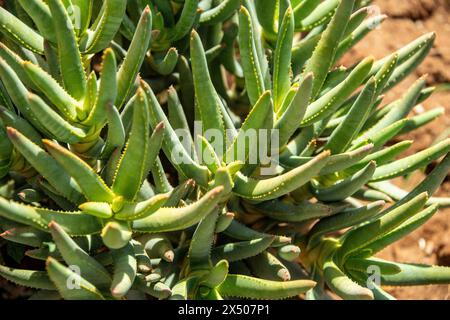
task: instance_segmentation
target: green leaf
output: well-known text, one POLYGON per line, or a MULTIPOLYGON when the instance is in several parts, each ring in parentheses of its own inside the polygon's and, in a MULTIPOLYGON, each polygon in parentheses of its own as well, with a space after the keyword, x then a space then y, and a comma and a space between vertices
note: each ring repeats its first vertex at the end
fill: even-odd
POLYGON ((350 145, 353 139, 357 136, 369 115, 370 107, 374 101, 375 97, 375 93, 377 88, 375 79, 371 79, 365 87, 347 114, 344 120, 333 132, 324 148, 326 150, 330 150, 332 154, 340 153, 350 145))
POLYGON ((257 214, 261 214, 275 220, 283 222, 292 222, 294 223, 306 221, 313 219, 324 218, 337 214, 346 208, 346 205, 341 203, 331 204, 314 203, 305 201, 298 204, 291 203, 286 201, 276 199, 276 200, 267 201, 259 203, 251 203, 243 202, 243 206, 250 212, 257 214))
POLYGON ((31 110, 34 114, 38 120, 52 135, 55 138, 62 142, 69 143, 78 143, 82 141, 86 138, 87 134, 85 130, 81 128, 72 125, 67 121, 65 120, 56 112, 49 106, 38 96, 29 92, 28 100, 28 104, 31 110))
POLYGON ((155 59, 152 55, 151 57, 150 64, 153 70, 162 75, 168 76, 169 75, 175 70, 176 64, 177 66, 179 56, 176 48, 170 48, 164 57, 160 59, 155 59))
POLYGON ((260 65, 255 41, 257 41, 253 32, 254 28, 250 13, 248 11, 245 7, 241 7, 239 15, 239 46, 241 55, 242 65, 244 73, 246 89, 247 90, 251 105, 255 105, 258 100, 265 90, 264 80, 262 70, 260 65))
POLYGON ((370 244, 364 249, 369 253, 373 255, 380 251, 389 245, 405 237, 412 232, 422 225, 432 217, 437 211, 439 206, 435 204, 412 216, 408 220, 392 231, 374 242, 370 244))
POLYGON ((274 54, 274 63, 273 86, 273 94, 274 98, 275 112, 278 112, 282 104, 291 85, 291 51, 294 34, 294 17, 291 6, 289 6, 285 13, 280 27, 278 31, 278 36, 274 54))
POLYGON ((39 173, 63 196, 75 203, 80 203, 84 198, 80 191, 80 187, 77 184, 64 169, 64 168, 42 149, 16 130, 12 128, 8 128, 7 131, 9 138, 16 148, 39 173))
POLYGON ((106 107, 106 114, 108 126, 108 131, 107 136, 104 147, 100 156, 101 159, 106 159, 110 158, 115 149, 122 150, 125 144, 126 135, 122 120, 119 113, 117 109, 114 105, 108 104, 106 107))
MULTIPOLYGON (((190 49, 192 69, 193 74, 197 105, 197 109, 202 123, 202 132, 206 132, 209 130, 218 130, 217 134, 220 134, 224 144, 226 139, 224 123, 220 105, 222 102, 211 80, 205 55, 203 46, 200 38, 196 31, 191 32, 190 45, 190 49)), ((220 156, 223 151, 225 146, 223 146, 222 150, 215 150, 220 156)), ((206 136, 209 142, 213 141, 213 138, 206 136)))
POLYGON ((67 119, 74 120, 77 116, 78 102, 63 89, 56 80, 52 78, 52 76, 47 73, 38 66, 28 61, 24 61, 22 64, 23 68, 34 83, 46 96, 58 109, 67 119))
POLYGON ((188 153, 170 124, 163 110, 151 88, 146 83, 142 83, 148 99, 150 103, 150 119, 151 125, 154 129, 158 123, 163 122, 165 129, 165 138, 163 142, 163 150, 165 154, 178 171, 182 173, 185 176, 193 179, 202 186, 206 186, 208 182, 208 168, 199 165, 191 158, 190 153, 188 153))
POLYGON ((238 297, 254 299, 264 299, 269 300, 284 299, 304 293, 314 287, 316 283, 314 281, 306 280, 300 280, 283 282, 266 280, 240 275, 228 275, 225 281, 220 286, 218 290, 221 295, 227 297, 238 297))
POLYGON ((326 282, 332 291, 344 299, 353 300, 373 300, 374 298, 372 291, 366 288, 361 286, 353 281, 341 271, 334 261, 330 258, 324 263, 323 268, 323 275, 326 282))
POLYGON ((339 0, 327 0, 322 2, 315 0, 306 0, 295 7, 294 12, 295 19, 296 25, 296 31, 308 31, 314 28, 322 25, 328 21, 333 15, 335 11, 339 4, 339 0))
POLYGON ((353 230, 348 233, 338 251, 338 261, 343 262, 351 255, 366 247, 375 241, 379 239, 399 226, 414 214, 420 211, 427 201, 428 199, 427 193, 422 193, 403 205, 385 214, 378 219, 353 230))
POLYGON ((270 91, 266 91, 258 100, 247 116, 238 133, 238 134, 234 139, 232 143, 228 148, 225 159, 226 164, 235 161, 240 161, 247 163, 249 157, 251 154, 253 160, 253 155, 259 152, 258 148, 259 148, 258 144, 251 140, 252 134, 259 133, 261 129, 264 129, 268 118, 273 114, 273 104, 270 91), (250 142, 246 141, 247 137, 250 137, 250 142))
POLYGON ((278 236, 260 232, 248 227, 241 223, 235 220, 232 220, 230 225, 224 232, 224 234, 234 239, 241 240, 253 240, 261 238, 272 238, 274 239, 270 246, 276 247, 281 246, 287 244, 291 242, 291 238, 284 236, 278 236))
POLYGON ((115 55, 112 49, 108 48, 104 52, 102 60, 101 78, 97 96, 96 95, 94 106, 91 110, 84 110, 90 114, 87 119, 83 121, 83 124, 90 126, 95 126, 96 130, 101 130, 107 117, 107 112, 108 106, 113 106, 115 102, 117 94, 116 63, 115 55))
POLYGON ((275 256, 268 252, 265 251, 257 255, 246 260, 254 275, 260 278, 268 280, 277 281, 289 281, 291 278, 291 276, 288 269, 284 266, 282 262, 278 260, 275 256))
POLYGON ((57 39, 59 60, 63 82, 65 88, 71 96, 78 100, 82 100, 86 94, 87 88, 87 82, 81 56, 76 39, 75 31, 71 20, 61 0, 48 0, 47 3, 50 9, 57 39))
POLYGON ((185 229, 197 223, 207 215, 211 213, 219 202, 223 192, 223 187, 217 187, 207 193, 197 201, 185 207, 177 208, 161 208, 145 219, 137 220, 133 222, 133 230, 141 232, 150 232, 148 233, 175 231, 185 229))
POLYGON ((54 259, 49 257, 46 262, 46 269, 49 276, 63 298, 67 300, 104 300, 104 298, 97 288, 80 276, 54 259), (74 285, 72 287, 68 288, 68 284, 74 285))
POLYGON ((107 270, 98 262, 85 251, 65 232, 63 228, 53 221, 49 223, 49 228, 55 243, 65 262, 69 265, 75 265, 80 268, 81 274, 82 277, 99 288, 108 288, 112 280, 107 270))
POLYGON ((382 285, 395 286, 426 285, 435 284, 447 284, 450 280, 450 268, 443 266, 434 266, 414 264, 407 264, 395 263, 395 265, 401 269, 400 273, 393 275, 382 275, 381 279, 382 285))
POLYGON ((197 18, 198 13, 198 8, 199 0, 186 0, 184 5, 180 16, 176 24, 169 32, 169 38, 171 42, 179 40, 186 36, 192 28, 197 18))
POLYGON ((56 36, 52 19, 50 11, 48 7, 43 0, 18 0, 21 6, 27 13, 31 18, 42 36, 43 37, 53 43, 56 43, 56 36))
POLYGON ((122 196, 131 201, 135 198, 155 161, 161 147, 164 131, 164 125, 161 124, 156 127, 152 137, 149 138, 150 125, 148 105, 145 94, 142 90, 139 90, 135 102, 134 107, 132 128, 124 151, 121 159, 118 165, 116 175, 113 184, 112 189, 114 193, 122 196), (130 171, 135 171, 137 174, 130 175, 130 171))
POLYGON ((229 18, 238 10, 242 0, 224 0, 214 7, 201 13, 199 23, 205 25, 214 25, 223 22, 229 18))
POLYGON ((385 201, 376 201, 359 208, 345 210, 338 214, 324 218, 317 222, 309 232, 308 248, 312 247, 319 242, 321 236, 343 229, 357 225, 370 220, 378 215, 385 206, 385 201))
POLYGON ((86 202, 80 205, 79 204, 79 209, 84 213, 103 219, 107 219, 112 217, 113 215, 112 209, 110 204, 105 202, 86 202))
POLYGON ((39 289, 46 290, 55 290, 55 286, 50 280, 46 272, 21 269, 10 268, 2 265, 0 265, 0 276, 18 285, 39 289))
POLYGON ((217 220, 218 220, 218 210, 216 210, 205 217, 198 225, 191 240, 189 248, 188 258, 189 264, 189 268, 190 272, 203 271, 208 270, 212 268, 211 257, 211 248, 213 244, 217 220))
POLYGON ((274 123, 274 129, 279 131, 279 145, 282 149, 289 141, 289 140, 298 128, 300 123, 305 115, 311 97, 313 80, 313 75, 309 74, 295 86, 292 89, 295 93, 291 101, 283 111, 283 107, 278 112, 279 119, 274 123))
POLYGON ((37 53, 42 54, 44 50, 43 44, 44 40, 41 36, 19 19, 2 7, 0 7, 0 31, 6 36, 12 40, 19 45, 24 47, 27 49, 37 53))
POLYGON ((45 146, 48 151, 63 168, 75 179, 88 200, 98 202, 112 202, 115 196, 114 194, 104 182, 89 165, 74 154, 52 141, 48 140, 43 140, 45 146))
POLYGON ((136 261, 133 245, 129 244, 121 249, 112 250, 112 254, 114 267, 114 274, 112 283, 111 287, 111 291, 112 295, 116 298, 121 298, 126 295, 131 288, 134 282, 136 276, 137 270, 137 259, 136 261))
MULTIPOLYGON (((351 93, 358 88, 367 76, 372 66, 374 59, 370 57, 363 60, 343 81, 318 99, 309 105, 303 120, 301 122, 300 126, 303 127, 307 126, 324 119, 329 116, 332 115, 335 110, 342 105, 351 93)), ((316 79, 316 75, 314 75, 314 79, 316 79)), ((307 74, 303 76, 306 77, 307 74)))
MULTIPOLYGON (((126 1, 120 0, 105 0, 102 5, 101 12, 94 23, 94 28, 82 39, 83 47, 84 54, 90 54, 99 52, 107 47, 113 39, 119 29, 126 10, 126 1)), ((84 26, 83 21, 80 25, 84 26)), ((78 0, 80 2, 84 1, 78 0)))
POLYGON ((257 180, 250 177, 247 177, 239 173, 236 175, 235 184, 233 191, 236 194, 244 198, 261 201, 275 199, 299 188, 308 182, 319 173, 322 168, 328 163, 330 152, 324 152, 305 164, 279 176, 262 180, 257 180))
POLYGON ((354 141, 352 145, 356 145, 361 142, 369 138, 374 134, 400 120, 402 120, 407 117, 407 116, 416 103, 421 91, 425 87, 425 82, 423 78, 422 78, 417 81, 409 89, 400 100, 396 101, 392 109, 378 122, 354 141))
POLYGON ((132 220, 143 219, 147 217, 155 212, 165 205, 170 198, 169 194, 158 194, 142 202, 130 203, 125 202, 123 206, 119 211, 114 214, 114 218, 118 220, 132 220))
POLYGON ((152 15, 149 7, 146 7, 143 12, 138 24, 137 28, 124 60, 117 74, 117 86, 118 84, 117 96, 115 105, 120 111, 130 95, 138 73, 141 67, 150 44, 152 25, 152 15))
POLYGON ((0 58, 0 76, 4 86, 14 104, 23 115, 26 120, 27 120, 35 127, 40 131, 46 133, 46 129, 40 124, 34 115, 31 111, 29 106, 27 103, 28 89, 24 85, 17 74, 15 72, 6 62, 6 61, 0 58))
POLYGON ((376 170, 376 164, 372 161, 364 168, 352 176, 341 181, 331 186, 327 187, 320 187, 318 184, 317 187, 313 180, 311 186, 311 190, 315 197, 321 201, 328 202, 337 201, 341 201, 351 196, 370 180, 374 174, 376 170))
POLYGON ((51 221, 54 221, 60 225, 69 235, 74 236, 90 235, 92 234, 99 233, 101 229, 101 224, 95 217, 83 214, 80 212, 65 212, 39 208, 25 205, 10 201, 0 198, 0 216, 1 216, 16 222, 31 226, 40 230, 47 231, 49 230, 48 225, 51 221))
POLYGON ((102 230, 101 235, 104 244, 110 249, 120 249, 128 245, 132 237, 132 232, 129 223, 123 221, 111 220, 105 224, 102 230))
POLYGON ((359 271, 366 274, 370 267, 375 266, 380 269, 381 274, 386 275, 398 274, 402 270, 396 264, 380 259, 375 258, 367 259, 355 258, 351 258, 346 262, 345 267, 346 269, 359 271))
POLYGON ((265 237, 261 238, 253 239, 252 240, 233 243, 228 243, 224 245, 213 248, 212 253, 212 257, 213 261, 216 261, 224 259, 230 262, 238 261, 249 258, 255 256, 259 254, 268 248, 274 240, 274 237, 265 237))
POLYGON ((344 33, 354 7, 355 0, 341 0, 336 12, 326 29, 323 33, 315 50, 311 58, 307 63, 303 73, 304 76, 312 72, 314 75, 313 97, 316 97, 320 91, 322 87, 335 56, 339 43, 344 33))
POLYGON ((431 147, 420 152, 418 152, 410 156, 382 166, 377 168, 371 180, 372 181, 379 181, 386 180, 405 175, 427 165, 432 161, 441 157, 442 156, 447 154, 450 150, 450 139, 447 139, 431 147))

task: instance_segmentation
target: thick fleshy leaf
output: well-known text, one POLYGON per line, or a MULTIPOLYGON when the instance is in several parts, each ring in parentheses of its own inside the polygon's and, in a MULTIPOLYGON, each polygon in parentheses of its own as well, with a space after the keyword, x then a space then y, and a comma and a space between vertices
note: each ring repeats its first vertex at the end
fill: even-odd
POLYGON ((372 81, 369 81, 349 111, 344 120, 333 132, 324 148, 326 150, 330 150, 334 154, 341 152, 347 148, 358 134, 369 115, 370 107, 374 101, 376 88, 376 83, 374 78, 372 81))
POLYGON ((246 163, 251 154, 253 160, 255 158, 252 156, 261 151, 257 149, 259 144, 254 141, 246 142, 247 137, 256 137, 255 133, 259 134, 260 130, 264 129, 268 118, 273 112, 273 104, 271 95, 269 91, 266 91, 260 98, 247 116, 240 129, 237 136, 234 139, 226 154, 225 161, 227 163, 234 161, 241 161, 246 163))
POLYGON ((230 262, 238 261, 252 257, 258 255, 269 247, 273 241, 275 237, 263 237, 263 238, 248 240, 250 241, 245 241, 233 243, 229 243, 224 245, 213 248, 212 253, 212 257, 213 261, 218 261, 224 259, 230 262))
POLYGON ((198 8, 199 0, 186 0, 184 5, 180 16, 175 26, 171 29, 169 33, 169 37, 172 42, 179 40, 188 35, 196 20, 199 13, 198 8))
POLYGON ((114 272, 113 279, 111 287, 111 294, 116 298, 121 298, 126 295, 131 288, 134 282, 136 276, 137 270, 137 261, 135 257, 133 246, 130 244, 120 249, 112 250, 112 254, 114 267, 114 272))
POLYGON ((311 72, 314 74, 314 84, 312 97, 316 97, 322 87, 335 56, 337 49, 345 30, 354 6, 355 0, 342 0, 339 5, 333 18, 322 35, 316 48, 310 60, 308 61, 304 70, 304 75, 305 75, 311 72))
POLYGON ((378 219, 353 230, 348 233, 338 251, 338 261, 341 262, 345 261, 347 257, 366 247, 371 243, 379 239, 399 226, 409 218, 422 209, 428 199, 427 193, 422 193, 405 204, 383 215, 378 219))
POLYGON ((212 25, 217 24, 226 20, 234 14, 238 10, 240 3, 241 5, 241 0, 224 0, 214 7, 208 10, 201 13, 199 23, 206 25, 212 25))
POLYGON ((113 39, 117 32, 122 22, 126 9, 126 1, 120 0, 104 0, 103 4, 99 15, 94 23, 94 28, 88 32, 82 41, 83 45, 83 52, 90 54, 99 52, 107 47, 113 39))
POLYGON ((337 294, 343 299, 354 300, 373 300, 374 298, 373 293, 367 288, 361 286, 355 282, 350 279, 335 263, 332 259, 328 259, 323 266, 324 278, 328 286, 337 294))
POLYGON ((24 69, 35 84, 46 96, 58 109, 62 115, 68 119, 72 120, 76 119, 77 113, 78 105, 77 101, 66 92, 52 76, 47 73, 38 66, 28 61, 22 63, 24 69))
POLYGON ((107 117, 108 119, 107 112, 108 106, 113 106, 115 102, 117 93, 116 64, 116 59, 113 50, 108 48, 104 52, 102 62, 102 67, 100 83, 98 91, 96 94, 95 102, 92 110, 84 110, 90 114, 87 119, 83 121, 83 124, 95 126, 96 130, 101 130, 107 117))
POLYGON ((162 208, 158 210, 145 219, 137 220, 133 222, 133 230, 141 232, 147 232, 151 233, 181 230, 185 229, 197 223, 207 215, 211 213, 219 202, 223 191, 223 187, 217 187, 207 193, 197 201, 185 207, 177 208, 162 208))
POLYGON ((61 0, 48 0, 47 3, 51 12, 58 45, 58 53, 62 78, 63 80, 64 86, 68 93, 76 99, 80 100, 85 97, 87 86, 87 81, 79 49, 73 24, 65 7, 61 0))
MULTIPOLYGON (((279 117, 274 125, 274 129, 279 130, 279 145, 282 149, 289 141, 289 140, 298 128, 301 121, 305 115, 311 97, 313 80, 313 75, 309 74, 300 82, 299 82, 297 86, 293 87, 294 94, 290 103, 288 103, 285 109, 281 108, 278 113, 279 117)), ((286 101, 283 104, 284 107, 286 101)))
POLYGON ((432 161, 441 157, 442 156, 447 154, 450 150, 450 139, 447 139, 429 148, 410 156, 382 166, 377 168, 371 180, 374 181, 380 181, 385 180, 392 179, 396 177, 405 175, 427 165, 432 161))
POLYGON ((277 112, 282 104, 291 85, 291 50, 294 34, 294 15, 291 7, 289 7, 284 14, 283 19, 278 31, 278 36, 274 54, 274 63, 273 86, 273 91, 275 110, 277 112))
POLYGON ((21 204, 0 198, 0 214, 1 216, 16 222, 31 226, 48 232, 48 224, 52 221, 54 221, 60 225, 69 235, 74 236, 90 235, 92 234, 99 233, 101 229, 101 224, 95 217, 83 214, 80 212, 65 212, 39 208, 21 204))
POLYGON ((376 201, 360 208, 348 209, 338 214, 322 219, 317 223, 314 226, 309 233, 309 240, 308 247, 312 247, 317 243, 321 236, 362 223, 365 221, 370 221, 374 217, 378 215, 384 207, 385 203, 384 201, 376 201))
POLYGON ((257 255, 246 260, 253 274, 258 277, 268 280, 277 281, 289 281, 291 278, 291 276, 288 269, 284 266, 282 262, 273 255, 267 251, 265 251, 257 255))
MULTIPOLYGON (((219 131, 216 133, 222 135, 223 144, 226 140, 224 124, 220 105, 222 102, 211 80, 205 55, 203 46, 200 38, 197 32, 193 31, 191 34, 190 43, 190 48, 192 69, 197 105, 197 109, 199 112, 200 119, 202 122, 202 128, 203 132, 214 130, 219 131)), ((224 147, 223 145, 221 150, 216 150, 219 155, 223 154, 224 147)), ((205 136, 210 142, 213 141, 213 137, 205 136)))
POLYGON ((97 288, 83 278, 81 275, 66 267, 54 259, 49 257, 46 262, 46 270, 51 280, 55 285, 62 297, 67 300, 105 300, 97 288))
POLYGON ((155 161, 160 149, 162 143, 164 132, 164 124, 157 125, 153 134, 150 138, 149 136, 150 127, 149 110, 145 94, 142 90, 138 91, 134 106, 134 111, 132 127, 127 144, 118 165, 115 178, 113 183, 112 190, 117 194, 122 196, 131 201, 135 198, 142 185, 155 161), (130 171, 135 171, 137 174, 130 175, 130 171))
POLYGON ((44 140, 44 145, 49 152, 68 173, 75 179, 88 200, 99 202, 110 202, 114 199, 115 195, 91 167, 77 156, 54 142, 49 140, 44 140))
POLYGON ((147 84, 143 83, 143 86, 150 104, 150 119, 151 125, 154 129, 158 123, 163 122, 165 129, 165 138, 163 142, 163 150, 166 156, 170 159, 172 164, 185 176, 193 179, 202 186, 206 186, 208 182, 208 170, 206 167, 198 165, 191 157, 179 139, 175 131, 170 124, 163 110, 151 88, 147 84))
POLYGON ((70 176, 58 162, 57 162, 42 149, 16 130, 12 128, 8 128, 7 130, 10 140, 26 159, 57 191, 59 193, 68 199, 75 203, 80 203, 84 197, 81 193, 78 184, 70 176))
POLYGON ((311 178, 315 177, 328 162, 330 153, 328 152, 324 152, 306 164, 305 164, 279 176, 262 180, 257 180, 243 175, 239 173, 236 175, 235 184, 233 191, 236 194, 244 198, 261 201, 274 199, 293 191, 299 188, 308 182, 311 178))
POLYGON ((193 236, 190 244, 188 256, 189 258, 189 268, 190 272, 203 271, 208 270, 212 268, 211 257, 211 248, 213 244, 217 220, 218 220, 218 210, 208 215, 199 223, 193 236))
POLYGON ((128 99, 136 80, 136 78, 141 67, 150 44, 152 24, 152 15, 149 7, 146 7, 143 12, 139 22, 134 36, 124 60, 117 74, 117 86, 118 84, 117 96, 115 105, 120 111, 128 99))
POLYGON ((18 18, 2 7, 0 7, 0 30, 4 35, 8 37, 19 45, 23 46, 28 49, 39 54, 42 54, 44 50, 44 40, 41 35, 40 35, 28 26, 18 18))
POLYGON ((382 275, 381 279, 382 285, 393 286, 425 285, 436 284, 447 284, 450 280, 450 268, 443 266, 431 266, 427 265, 411 264, 393 263, 402 270, 400 272, 394 275, 382 275))
POLYGON ((56 36, 53 23, 52 22, 51 14, 49 9, 45 2, 41 0, 18 0, 21 6, 27 13, 32 19, 40 33, 42 37, 54 43, 56 42, 56 36))
POLYGON ((239 222, 234 219, 229 226, 224 232, 228 236, 234 239, 247 241, 262 238, 272 238, 274 239, 270 246, 276 247, 287 244, 291 242, 291 238, 284 236, 278 236, 260 232, 250 228, 239 222))
MULTIPOLYGON (((365 59, 355 67, 343 81, 308 106, 305 116, 300 125, 302 127, 308 126, 314 123, 324 119, 332 114, 340 106, 344 103, 351 93, 358 88, 367 76, 372 66, 374 59, 371 57, 365 59)), ((316 79, 316 75, 314 73, 314 79, 316 79)))
POLYGON ((376 169, 376 165, 375 162, 370 162, 366 167, 352 176, 341 181, 331 186, 327 187, 316 186, 314 182, 311 185, 312 192, 316 198, 322 201, 326 202, 337 201, 341 201, 353 195, 357 191, 372 178, 376 169))
POLYGON ((316 283, 314 281, 306 280, 300 280, 283 282, 266 280, 240 275, 228 275, 225 281, 220 286, 218 290, 221 295, 225 297, 238 297, 254 299, 268 299, 266 300, 284 299, 304 293, 314 287, 316 283))
POLYGON ((86 130, 72 125, 62 117, 49 106, 45 102, 45 101, 38 96, 34 94, 30 93, 28 97, 28 104, 32 112, 44 128, 45 127, 52 136, 62 142, 69 143, 78 143, 85 139, 87 135, 86 130))
POLYGON ((50 232, 57 247, 65 262, 69 265, 75 265, 79 267, 81 272, 82 277, 100 288, 108 288, 112 280, 107 270, 98 262, 85 251, 66 233, 62 227, 52 220, 49 225, 50 232))
POLYGON ((50 280, 46 272, 44 271, 39 271, 19 269, 11 268, 1 265, 0 266, 0 276, 18 285, 39 289, 46 290, 55 290, 55 286, 50 280))
POLYGON ((265 90, 265 87, 263 75, 259 61, 255 41, 258 41, 253 33, 254 27, 250 14, 245 7, 241 7, 239 18, 239 44, 241 55, 242 65, 245 79, 245 83, 249 98, 252 105, 256 103, 265 90))
POLYGON ((120 220, 133 220, 144 219, 158 210, 164 205, 165 205, 170 198, 170 194, 158 194, 145 201, 133 203, 124 203, 123 207, 119 211, 115 213, 114 218, 120 220))

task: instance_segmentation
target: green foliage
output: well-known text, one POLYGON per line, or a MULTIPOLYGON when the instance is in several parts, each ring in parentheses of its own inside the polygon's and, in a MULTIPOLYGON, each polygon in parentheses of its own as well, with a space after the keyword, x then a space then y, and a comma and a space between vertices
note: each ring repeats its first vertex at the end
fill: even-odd
POLYGON ((368 57, 349 67, 334 67, 339 59, 386 17, 368 17, 368 1, 342 0, 267 1, 263 0, 179 1, 108 0, 104 1, 20 0, 17 5, 0 8, 0 225, 2 239, 24 249, 26 256, 47 262, 42 270, 22 270, 0 265, 0 275, 10 281, 39 290, 34 297, 66 299, 131 299, 137 295, 159 299, 283 299, 292 297, 321 298, 330 290, 343 299, 393 299, 381 286, 450 283, 450 268, 390 262, 375 257, 378 252, 421 226, 442 207, 450 206, 450 199, 432 197, 450 170, 450 140, 443 139, 427 149, 406 157, 400 157, 413 141, 390 143, 394 138, 423 126, 442 115, 441 108, 409 118, 410 111, 434 92, 421 77, 400 99, 385 105, 383 95, 407 76, 423 61, 433 44, 434 34, 425 35, 381 60, 368 57), (392 184, 391 180, 424 168, 434 161, 439 162, 420 184, 406 192, 392 184), (256 133, 270 133, 266 139, 256 133), (373 281, 374 269, 379 281, 373 281))

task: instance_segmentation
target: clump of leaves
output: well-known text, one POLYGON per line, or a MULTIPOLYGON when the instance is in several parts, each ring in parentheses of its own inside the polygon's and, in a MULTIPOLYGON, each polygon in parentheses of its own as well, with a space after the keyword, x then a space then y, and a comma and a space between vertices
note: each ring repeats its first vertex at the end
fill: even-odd
POLYGON ((400 99, 384 105, 383 95, 410 74, 423 61, 433 44, 434 34, 425 35, 379 61, 370 56, 351 67, 336 67, 337 60, 387 17, 370 15, 369 1, 342 0, 216 1, 147 1, 135 0, 87 1, 35 0, 18 2, 0 10, 0 26, 3 36, 0 48, 1 107, 0 147, 0 225, 5 242, 20 246, 29 257, 46 262, 42 270, 27 270, 0 266, 0 275, 11 281, 37 289, 34 299, 143 299, 149 296, 160 299, 218 299, 229 298, 280 299, 302 295, 307 299, 329 299, 328 289, 344 299, 393 299, 381 286, 449 283, 450 268, 399 263, 375 258, 376 253, 421 226, 442 207, 450 206, 450 199, 432 197, 450 170, 450 139, 444 139, 427 149, 406 157, 400 157, 414 142, 389 143, 396 137, 426 125, 444 112, 438 108, 409 118, 410 111, 433 93, 434 87, 427 87, 422 77, 400 99), (410 192, 396 187, 390 180, 412 173, 439 159, 443 159, 424 180, 410 192))

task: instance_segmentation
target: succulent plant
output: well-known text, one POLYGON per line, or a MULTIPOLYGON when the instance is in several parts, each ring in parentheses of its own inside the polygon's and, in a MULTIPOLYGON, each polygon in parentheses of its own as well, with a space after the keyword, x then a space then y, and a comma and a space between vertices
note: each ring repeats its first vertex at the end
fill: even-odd
POLYGON ((409 285, 450 283, 450 268, 391 262, 374 257, 379 251, 422 225, 442 207, 450 206, 450 199, 432 197, 450 170, 450 139, 444 139, 422 151, 399 159, 413 141, 390 143, 394 138, 428 124, 444 112, 440 108, 409 118, 410 111, 433 93, 434 87, 426 87, 425 78, 418 79, 399 100, 383 104, 383 94, 407 77, 425 58, 433 44, 434 34, 425 35, 379 61, 370 56, 351 67, 335 67, 340 58, 386 17, 369 15, 369 1, 341 0, 282 0, 269 2, 260 0, 108 1, 23 0, 0 10, 0 30, 4 36, 0 46, 0 146, 0 226, 5 243, 19 258, 23 255, 45 262, 45 268, 31 270, 0 265, 0 275, 15 283, 37 289, 34 299, 143 299, 149 296, 159 299, 216 299, 231 298, 280 299, 302 295, 307 299, 330 299, 330 291, 343 299, 394 299, 381 285, 409 285), (412 192, 399 189, 391 180, 414 172, 441 158, 440 162, 412 192))

